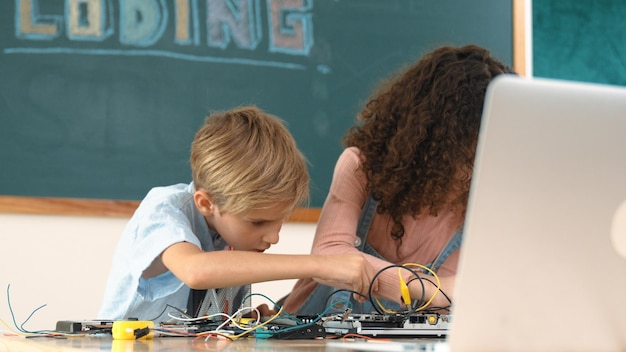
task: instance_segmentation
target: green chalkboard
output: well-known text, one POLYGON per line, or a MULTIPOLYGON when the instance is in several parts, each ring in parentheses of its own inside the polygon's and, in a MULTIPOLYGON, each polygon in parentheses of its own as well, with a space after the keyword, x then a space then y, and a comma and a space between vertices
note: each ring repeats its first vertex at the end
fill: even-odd
POLYGON ((626 85, 626 0, 532 0, 533 41, 533 76, 587 82, 617 85, 626 85))
POLYGON ((312 179, 312 207, 321 207, 331 180, 335 160, 341 151, 341 138, 377 81, 428 51, 445 44, 461 45, 473 43, 486 47, 507 64, 512 63, 512 3, 501 0, 265 0, 231 1, 223 0, 7 0, 0 3, 0 194, 6 195, 100 199, 139 200, 153 186, 191 181, 187 154, 194 133, 208 112, 252 103, 286 120, 301 149, 309 160, 312 179))

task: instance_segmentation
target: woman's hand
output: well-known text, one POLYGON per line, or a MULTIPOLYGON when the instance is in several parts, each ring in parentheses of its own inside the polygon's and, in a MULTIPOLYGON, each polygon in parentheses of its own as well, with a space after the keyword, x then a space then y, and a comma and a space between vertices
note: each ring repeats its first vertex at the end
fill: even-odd
POLYGON ((268 317, 272 316, 276 314, 276 311, 272 309, 271 310, 267 304, 262 304, 255 308, 257 309, 252 311, 251 315, 253 319, 261 320, 264 317, 268 317))
MULTIPOLYGON (((456 277, 456 275, 443 277, 439 277, 440 283, 440 292, 436 292, 436 286, 435 287, 436 280, 431 276, 424 275, 422 275, 434 283, 432 283, 426 280, 423 280, 424 286, 424 299, 427 301, 431 299, 435 293, 436 295, 429 306, 434 307, 446 307, 452 304, 448 299, 453 300, 453 295, 456 277), (445 293, 445 295, 441 293, 445 293)), ((422 285, 420 284, 420 280, 414 279, 409 284, 409 289, 412 300, 420 299, 422 296, 422 285)))

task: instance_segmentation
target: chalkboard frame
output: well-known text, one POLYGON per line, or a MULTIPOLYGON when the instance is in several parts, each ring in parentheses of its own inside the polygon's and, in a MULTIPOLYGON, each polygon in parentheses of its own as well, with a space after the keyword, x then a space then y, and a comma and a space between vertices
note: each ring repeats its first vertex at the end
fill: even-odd
MULTIPOLYGON (((59 198, 53 197, 12 196, 0 195, 0 213, 48 215, 83 216, 110 217, 131 217, 140 201, 134 201, 107 199, 59 198)), ((513 46, 513 68, 521 75, 525 75, 526 71, 526 19, 528 15, 526 8, 527 0, 512 0, 513 46)), ((321 208, 298 208, 290 218, 288 222, 303 222, 314 223, 318 221, 321 208)))

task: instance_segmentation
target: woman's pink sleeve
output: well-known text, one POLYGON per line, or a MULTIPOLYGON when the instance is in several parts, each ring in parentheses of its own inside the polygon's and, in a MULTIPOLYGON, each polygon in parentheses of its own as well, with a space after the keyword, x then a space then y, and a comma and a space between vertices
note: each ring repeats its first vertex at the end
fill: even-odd
POLYGON ((337 254, 358 251, 354 247, 357 225, 361 210, 366 198, 365 185, 365 178, 359 167, 358 151, 354 148, 347 148, 340 156, 336 164, 329 192, 323 207, 317 227, 312 249, 313 254, 337 254))
MULTIPOLYGON (((367 194, 365 187, 365 176, 359 168, 358 150, 354 148, 347 148, 339 158, 335 168, 329 193, 321 213, 317 227, 312 249, 312 254, 341 254, 359 251, 355 246, 357 225, 367 194)), ((399 302, 398 279, 397 271, 388 270, 379 275, 379 288, 377 295, 399 302)), ((375 270, 380 270, 392 263, 385 261, 370 255, 364 254, 375 270)))

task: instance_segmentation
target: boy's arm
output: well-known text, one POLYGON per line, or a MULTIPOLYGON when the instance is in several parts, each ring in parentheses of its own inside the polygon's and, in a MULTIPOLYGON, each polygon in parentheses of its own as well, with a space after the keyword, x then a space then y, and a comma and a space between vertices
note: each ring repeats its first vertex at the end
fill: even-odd
MULTIPOLYGON (((345 288, 367 295, 369 290, 370 281, 375 273, 373 268, 361 254, 325 255, 296 255, 268 254, 244 251, 222 251, 204 252, 192 243, 180 242, 169 247, 159 256, 164 268, 170 271, 189 287, 196 289, 227 287, 260 282, 289 279, 314 278, 334 283, 334 286, 345 288)), ((158 267, 158 258, 149 268, 158 267)))

